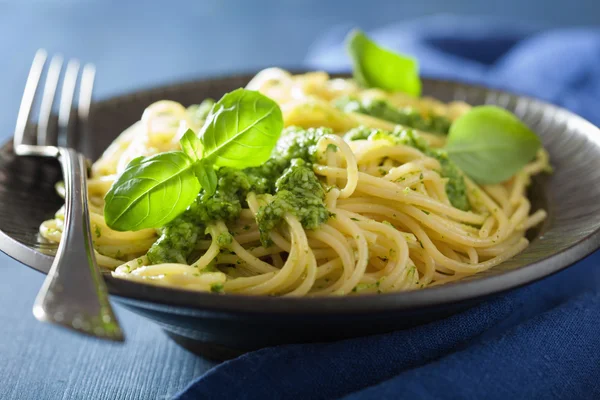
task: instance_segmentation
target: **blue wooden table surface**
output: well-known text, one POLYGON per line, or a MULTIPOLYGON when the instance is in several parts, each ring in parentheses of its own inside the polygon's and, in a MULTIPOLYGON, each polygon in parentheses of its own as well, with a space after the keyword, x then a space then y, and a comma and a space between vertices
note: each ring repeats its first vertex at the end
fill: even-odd
MULTIPOLYGON (((481 2, 467 0, 404 2, 375 0, 367 1, 238 1, 228 0, 149 2, 122 2, 66 1, 0 0, 0 139, 7 140, 11 135, 20 98, 32 56, 38 47, 97 64, 98 71, 96 98, 103 98, 135 89, 178 80, 274 65, 298 66, 314 40, 334 25, 344 23, 370 28, 412 17, 441 12, 454 12, 473 15, 489 15, 538 21, 544 26, 594 24, 600 14, 600 3, 596 0, 572 1, 567 9, 560 0, 481 2)), ((212 366, 211 362, 192 355, 175 345, 154 325, 120 307, 116 311, 128 335, 125 345, 104 343, 37 322, 30 313, 34 298, 44 277, 0 253, 0 399, 167 399, 212 366)))

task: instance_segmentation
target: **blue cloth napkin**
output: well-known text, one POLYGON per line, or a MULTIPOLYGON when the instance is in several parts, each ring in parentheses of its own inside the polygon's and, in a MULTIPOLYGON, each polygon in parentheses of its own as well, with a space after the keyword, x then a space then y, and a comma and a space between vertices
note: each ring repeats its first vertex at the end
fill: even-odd
MULTIPOLYGON (((393 333, 331 343, 280 346, 250 353, 219 365, 200 377, 175 398, 182 400, 203 398, 283 399, 600 399, 600 254, 598 252, 571 268, 535 284, 510 292, 460 314, 427 325, 393 333)), ((541 31, 533 27, 493 20, 442 16, 395 25, 368 32, 378 43, 415 56, 420 60, 423 75, 451 78, 486 84, 536 96, 570 109, 600 125, 600 29, 580 29, 541 31)), ((349 26, 335 29, 312 47, 307 60, 307 66, 334 71, 350 69, 342 43, 349 26)))

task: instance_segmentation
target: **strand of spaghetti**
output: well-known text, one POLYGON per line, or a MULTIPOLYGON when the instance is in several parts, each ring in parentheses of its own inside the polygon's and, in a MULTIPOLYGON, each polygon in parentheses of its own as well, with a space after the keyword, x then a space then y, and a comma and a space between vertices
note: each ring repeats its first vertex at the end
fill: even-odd
POLYGON ((496 232, 493 237, 497 240, 508 235, 509 223, 507 216, 492 199, 471 180, 465 176, 464 179, 467 188, 467 192, 472 196, 476 196, 477 198, 489 212, 491 214, 496 218, 497 224, 496 232))
POLYGON ((537 151, 536 160, 530 163, 523 168, 522 172, 529 176, 537 174, 543 171, 550 170, 552 169, 549 163, 549 153, 544 149, 542 148, 537 151))
POLYGON ((507 208, 510 204, 508 191, 507 191, 505 186, 501 184, 495 185, 485 185, 481 187, 496 203, 502 207, 505 213, 509 214, 510 210, 507 208))
POLYGON ((402 189, 407 188, 414 188, 414 185, 425 184, 425 190, 421 192, 444 204, 450 206, 450 202, 445 189, 447 179, 441 178, 437 172, 429 171, 425 171, 408 175, 397 176, 395 169, 392 169, 388 174, 383 177, 384 180, 393 181, 402 189))
POLYGON ((101 253, 110 256, 114 256, 115 258, 119 258, 119 256, 125 256, 129 254, 145 253, 155 241, 154 237, 138 241, 129 241, 114 245, 110 244, 103 245, 97 244, 96 249, 101 253))
POLYGON ((381 272, 385 279, 380 285, 381 291, 386 291, 393 288, 402 273, 406 270, 409 257, 409 253, 408 246, 405 239, 396 229, 385 224, 370 220, 363 220, 356 223, 362 228, 378 232, 391 240, 394 244, 394 250, 393 257, 390 257, 388 264, 385 269, 381 272))
POLYGON ((186 110, 180 103, 168 100, 162 100, 154 103, 145 109, 142 115, 141 120, 145 126, 148 136, 151 138, 154 132, 152 123, 157 117, 167 115, 179 125, 179 121, 185 121, 187 127, 193 127, 193 126, 186 110))
POLYGON ((415 264, 413 262, 405 271, 405 285, 401 286, 401 290, 411 290, 418 289, 420 284, 420 278, 418 270, 415 264))
POLYGON ((401 189, 413 187, 423 182, 428 190, 423 190, 424 194, 427 194, 435 200, 449 206, 450 202, 445 191, 446 180, 440 177, 438 173, 431 171, 424 171, 417 174, 403 175, 398 175, 395 168, 382 178, 385 180, 395 182, 401 189))
POLYGON ((294 99, 281 108, 283 114, 285 126, 299 126, 305 128, 315 127, 316 128, 326 126, 330 128, 335 132, 345 132, 360 125, 360 123, 342 111, 334 107, 322 99, 310 96, 302 99, 294 99))
POLYGON ((234 239, 231 244, 231 250, 242 260, 250 266, 253 272, 262 274, 270 272, 274 272, 278 270, 277 268, 261 260, 253 255, 245 249, 234 239))
POLYGON ((334 210, 336 218, 331 221, 332 226, 337 227, 337 229, 345 232, 348 236, 352 237, 358 254, 355 268, 349 279, 334 293, 337 294, 345 294, 350 292, 360 281, 366 270, 368 263, 369 256, 368 243, 362 229, 349 217, 347 212, 340 209, 334 210))
MULTIPOLYGON (((298 239, 296 233, 296 225, 290 226, 289 222, 291 237, 292 238, 291 249, 287 259, 283 267, 275 273, 275 275, 263 283, 244 289, 244 293, 251 294, 265 294, 270 293, 283 284, 296 268, 302 268, 304 258, 304 254, 299 247, 297 243, 298 239)), ((290 217, 291 220, 297 221, 296 217, 290 217)), ((288 222, 287 217, 285 222, 288 222)))
POLYGON ((94 253, 96 258, 96 260, 100 266, 113 270, 117 268, 119 266, 123 264, 124 263, 120 260, 100 254, 96 249, 94 249, 94 253))
POLYGON ((278 232, 274 231, 272 231, 270 235, 270 237, 274 244, 280 248, 284 251, 289 253, 291 250, 292 245, 291 240, 288 240, 282 235, 278 232))
MULTIPOLYGON (((405 214, 396 213, 393 218, 408 228, 421 242, 426 251, 430 254, 436 263, 436 266, 442 266, 458 272, 473 273, 488 269, 502 261, 503 259, 501 254, 492 259, 478 264, 473 265, 455 260, 448 257, 441 253, 430 239, 428 235, 413 218, 405 214)), ((371 208, 378 207, 366 203, 363 208, 371 208)), ((519 246, 515 246, 515 248, 522 250, 525 247, 519 246)), ((512 253, 511 251, 507 251, 507 253, 512 253)))
POLYGON ((277 269, 281 269, 283 266, 284 262, 281 256, 281 253, 279 252, 271 255, 272 263, 273 261, 273 266, 277 268, 277 269))
POLYGON ((242 277, 231 280, 226 281, 224 284, 224 290, 227 292, 243 292, 246 288, 263 284, 271 279, 275 276, 277 272, 270 272, 264 274, 246 277, 242 277))
MULTIPOLYGON (((359 177, 357 190, 365 194, 396 201, 406 204, 414 204, 445 215, 456 220, 468 223, 480 225, 485 221, 483 216, 460 210, 439 202, 417 193, 407 193, 400 189, 393 183, 359 172, 359 177)), ((346 170, 339 168, 333 168, 325 166, 315 165, 314 168, 317 173, 324 176, 332 175, 339 177, 346 178, 346 170)))
POLYGON ((198 274, 194 268, 184 264, 166 264, 160 264, 149 266, 143 266, 134 270, 130 273, 121 275, 115 270, 115 276, 124 277, 131 280, 165 286, 174 285, 181 287, 205 291, 210 290, 211 285, 217 283, 222 284, 226 278, 222 272, 214 272, 198 274))
POLYGON ((210 240, 201 239, 196 241, 196 244, 194 248, 196 250, 207 250, 210 246, 212 242, 212 239, 210 240))
POLYGON ((496 221, 494 217, 490 215, 486 220, 483 225, 482 225, 480 230, 479 233, 480 238, 485 238, 489 237, 491 231, 496 221))
POLYGON ((157 239, 156 230, 152 229, 145 229, 137 231, 114 231, 107 226, 103 215, 95 213, 90 213, 90 221, 92 225, 92 232, 95 237, 93 238, 100 243, 110 243, 114 241, 118 242, 123 241, 136 241, 150 238, 157 239))
POLYGON ((109 190, 111 186, 117 178, 117 175, 112 175, 108 176, 103 176, 96 178, 92 178, 88 179, 87 183, 88 187, 88 194, 91 196, 98 194, 104 197, 104 194, 109 190))
POLYGON ((347 198, 351 196, 356 188, 358 181, 358 169, 356 157, 346 142, 341 137, 332 135, 325 135, 320 138, 317 144, 317 152, 321 153, 326 152, 327 147, 331 144, 336 145, 346 162, 346 186, 339 191, 339 198, 347 198))
MULTIPOLYGON (((316 251, 321 251, 326 253, 330 250, 328 246, 324 243, 311 237, 312 236, 308 235, 308 243, 310 247, 316 251)), ((309 230, 310 233, 313 230, 309 230)))
POLYGON ((509 220, 510 222, 510 232, 514 231, 517 227, 519 225, 526 221, 531 207, 529 201, 526 197, 521 197, 520 201, 517 208, 509 220))
POLYGON ((420 246, 419 249, 413 250, 410 252, 412 260, 419 259, 422 261, 423 269, 419 269, 420 274, 420 280, 422 285, 428 285, 432 281, 435 271, 435 263, 432 257, 423 249, 420 246))
MULTIPOLYGON (((429 157, 427 157, 421 152, 413 147, 401 145, 394 145, 386 140, 380 140, 375 145, 367 146, 366 143, 363 147, 364 150, 359 153, 356 157, 357 163, 367 163, 373 161, 380 162, 383 158, 393 159, 401 163, 420 162, 432 169, 439 169, 440 167, 439 161, 429 157)), ((372 141, 369 143, 373 143, 377 141, 372 141)))
POLYGON ((509 237, 505 241, 498 243, 492 247, 476 249, 480 257, 493 257, 503 253, 509 250, 518 243, 518 242, 522 237, 522 233, 515 233, 509 237))
POLYGON ((495 239, 491 238, 481 238, 474 236, 468 236, 464 233, 458 232, 450 228, 450 225, 440 224, 433 218, 433 214, 427 215, 415 207, 409 206, 400 206, 396 209, 386 206, 373 203, 346 203, 338 205, 342 209, 360 214, 365 213, 369 213, 382 215, 393 220, 402 221, 398 218, 403 215, 409 215, 428 228, 440 234, 446 240, 450 240, 464 245, 476 247, 483 247, 493 245, 495 239))
POLYGON ((317 279, 319 279, 325 276, 342 267, 342 260, 338 258, 329 261, 323 264, 318 266, 317 271, 317 279))
MULTIPOLYGON (((390 263, 386 261, 388 261, 388 257, 383 258, 379 256, 369 258, 369 265, 368 272, 365 273, 364 277, 370 277, 374 275, 380 277, 382 271, 386 269, 390 263), (373 271, 374 268, 377 271, 373 271)), ((372 249, 370 246, 370 252, 372 249)))
MULTIPOLYGON (((332 151, 328 151, 326 150, 324 155, 326 160, 326 165, 330 166, 337 167, 337 158, 336 154, 332 151)), ((338 186, 336 178, 332 176, 326 178, 326 182, 329 187, 338 186)), ((319 143, 321 140, 320 138, 319 143)))
POLYGON ((276 84, 277 87, 282 87, 289 86, 293 83, 293 79, 290 73, 282 69, 271 67, 273 68, 268 68, 261 71, 253 77, 251 81, 246 85, 246 89, 258 91, 263 91, 266 85, 271 84, 276 84))
POLYGON ((277 290, 285 296, 295 296, 301 293, 306 294, 310 289, 316 277, 316 261, 313 253, 309 246, 306 233, 299 221, 295 218, 291 218, 289 213, 283 218, 290 217, 290 221, 287 221, 290 231, 295 230, 295 234, 297 238, 296 245, 303 256, 298 268, 294 268, 289 276, 283 284, 277 290), (303 276, 309 280, 308 288, 302 280, 303 276), (312 274, 308 272, 313 269, 312 274))
POLYGON ((471 247, 468 247, 465 249, 462 250, 465 251, 469 258, 470 263, 473 264, 478 264, 479 262, 479 256, 475 248, 471 247))
POLYGON ((254 230, 236 234, 234 236, 235 240, 239 243, 244 244, 253 242, 257 242, 260 238, 260 231, 259 233, 257 226, 254 230))
POLYGON ((57 220, 55 219, 45 221, 40 225, 39 230, 39 234, 45 239, 52 242, 59 243, 62 235, 62 229, 57 228, 57 220))
POLYGON ((239 218, 241 219, 239 220, 249 220, 255 222, 255 213, 253 213, 251 209, 247 208, 245 208, 241 210, 239 218))
POLYGON ((117 170, 118 161, 133 139, 143 128, 141 121, 137 121, 128 128, 123 131, 108 147, 97 161, 92 165, 92 177, 102 176, 115 174, 117 170))
MULTIPOLYGON (((296 219, 286 216, 286 221, 292 229, 296 229, 300 232, 298 244, 303 250, 304 248, 306 265, 305 270, 305 276, 296 276, 296 280, 301 277, 301 284, 292 291, 283 296, 302 296, 307 294, 313 286, 317 275, 317 263, 314 255, 308 244, 306 235, 300 223, 296 219)), ((302 273, 301 269, 299 273, 302 273)))
MULTIPOLYGON (((358 205, 367 204, 375 204, 387 207, 391 210, 392 214, 399 212, 409 212, 406 210, 418 210, 424 215, 432 215, 436 217, 437 213, 421 210, 413 206, 400 204, 386 199, 379 199, 366 196, 361 197, 355 197, 341 201, 339 206, 344 206, 354 204, 358 205)), ((443 219, 443 226, 449 227, 457 231, 458 233, 466 235, 473 234, 478 234, 478 230, 472 226, 461 223, 453 220, 443 219)), ((369 215, 368 212, 364 215, 370 218, 380 218, 378 215, 369 215)))
POLYGON ((341 261, 342 273, 338 279, 329 286, 318 293, 331 293, 342 287, 344 283, 350 278, 354 270, 356 262, 353 254, 353 250, 344 239, 340 232, 334 229, 330 226, 324 225, 322 228, 311 233, 311 236, 325 243, 334 250, 341 261), (341 240, 338 236, 342 236, 341 240))
MULTIPOLYGON (((465 257, 461 256, 456 250, 445 242, 441 242, 434 239, 430 237, 432 242, 439 252, 450 259, 460 262, 465 262, 465 257)), ((452 272, 453 270, 446 268, 443 272, 452 272)))
POLYGON ((243 267, 246 265, 242 263, 234 267, 230 265, 217 265, 216 267, 227 275, 227 280, 228 282, 240 277, 247 277, 256 276, 255 274, 243 267))
POLYGON ((429 286, 433 287, 445 284, 463 279, 465 277, 469 276, 469 274, 455 274, 453 275, 438 275, 441 277, 436 277, 436 279, 429 286))
MULTIPOLYGON (((283 250, 275 246, 271 246, 265 249, 263 246, 260 246, 250 249, 243 248, 253 257, 256 258, 262 258, 260 257, 279 255, 283 250)), ((218 264, 236 264, 239 262, 246 262, 241 258, 234 252, 234 254, 219 254, 216 259, 218 264)), ((240 246, 239 242, 235 241, 239 244, 240 246)))
POLYGON ((149 265, 145 265, 131 270, 131 274, 140 277, 157 277, 162 275, 175 274, 197 273, 197 269, 191 266, 186 264, 174 263, 160 263, 162 264, 149 265))
POLYGON ((340 193, 339 189, 335 187, 333 187, 326 193, 324 201, 325 205, 328 210, 332 210, 336 208, 337 206, 337 201, 339 197, 339 193, 340 193))
POLYGON ((211 237, 211 242, 210 246, 204 254, 197 260, 190 265, 197 269, 202 269, 209 265, 209 263, 215 259, 219 253, 220 249, 218 242, 218 237, 222 230, 220 226, 215 224, 211 224, 207 226, 207 230, 211 237))
POLYGON ((541 223, 547 216, 547 214, 545 210, 540 209, 526 219, 526 221, 516 227, 516 229, 520 231, 524 231, 529 229, 541 223))
POLYGON ((514 206, 518 204, 523 196, 526 186, 529 180, 529 176, 521 172, 516 175, 513 179, 513 184, 509 199, 510 203, 514 206))

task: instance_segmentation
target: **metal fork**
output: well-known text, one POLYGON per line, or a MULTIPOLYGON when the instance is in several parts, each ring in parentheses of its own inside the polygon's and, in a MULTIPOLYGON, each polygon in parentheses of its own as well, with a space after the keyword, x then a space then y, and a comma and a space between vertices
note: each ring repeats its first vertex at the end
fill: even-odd
POLYGON ((60 98, 57 129, 51 124, 53 105, 62 70, 63 60, 61 56, 54 56, 49 65, 43 92, 36 134, 32 132, 29 119, 47 58, 47 52, 39 49, 34 58, 26 84, 17 119, 14 140, 14 152, 20 156, 33 156, 54 157, 59 159, 65 184, 65 216, 63 233, 54 261, 34 304, 33 313, 38 320, 58 324, 76 331, 101 338, 123 342, 124 337, 110 304, 104 280, 96 262, 92 243, 87 196, 87 163, 85 157, 73 149, 77 133, 82 131, 81 126, 87 125, 95 75, 95 67, 88 63, 82 69, 78 106, 78 126, 75 130, 71 116, 80 68, 79 61, 70 59, 65 70, 60 98))

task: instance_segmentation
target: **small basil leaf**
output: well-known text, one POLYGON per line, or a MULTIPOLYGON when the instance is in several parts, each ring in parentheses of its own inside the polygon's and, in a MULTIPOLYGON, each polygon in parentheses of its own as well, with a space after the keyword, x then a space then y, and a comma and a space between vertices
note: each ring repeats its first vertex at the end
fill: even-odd
POLYGON ((201 152, 202 146, 201 142, 197 135, 189 128, 180 139, 180 144, 183 152, 187 155, 194 160, 198 160, 201 156, 201 152))
POLYGON ((387 91, 403 92, 416 97, 420 96, 421 90, 421 83, 418 72, 419 68, 417 61, 413 58, 398 54, 380 47, 359 30, 350 31, 346 41, 347 48, 353 63, 353 77, 361 86, 381 88, 387 91))
POLYGON ((523 123, 513 114, 506 110, 495 106, 479 106, 473 108, 453 122, 450 129, 446 146, 448 157, 461 168, 463 172, 480 184, 494 184, 502 182, 511 177, 533 159, 541 145, 540 139, 523 123))
POLYGON ((275 146, 283 128, 283 118, 279 106, 271 99, 257 92, 244 89, 238 89, 223 96, 219 102, 214 105, 201 131, 200 136, 203 147, 203 157, 218 167, 225 166, 234 167, 239 169, 256 166, 265 162, 270 156, 272 151, 275 146))
POLYGON ((218 181, 216 173, 212 164, 206 160, 201 160, 194 164, 194 172, 201 186, 206 192, 210 197, 215 193, 218 181))
POLYGON ((134 231, 147 228, 156 228, 161 227, 172 220, 187 208, 197 196, 200 190, 200 185, 195 175, 193 160, 182 152, 177 151, 158 154, 147 158, 136 158, 129 164, 124 172, 113 184, 105 197, 104 215, 107 225, 112 229, 119 231, 134 231))

